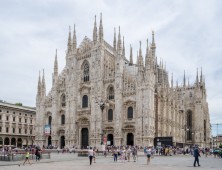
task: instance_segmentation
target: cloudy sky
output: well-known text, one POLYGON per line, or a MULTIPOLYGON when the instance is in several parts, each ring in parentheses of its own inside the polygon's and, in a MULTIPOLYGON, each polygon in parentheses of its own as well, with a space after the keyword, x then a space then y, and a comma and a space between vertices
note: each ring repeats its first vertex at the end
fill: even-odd
POLYGON ((211 123, 222 123, 222 47, 222 0, 142 0, 138 1, 132 0, 93 0, 40 0, 36 1, 28 0, 9 0, 5 1, 0 1, 0 86, 0 99, 13 103, 22 101, 23 105, 35 106, 35 99, 36 95, 39 70, 45 69, 47 92, 51 87, 51 77, 53 69, 55 50, 58 49, 59 72, 65 66, 65 54, 67 43, 69 24, 73 30, 73 25, 76 24, 76 28, 78 45, 85 36, 92 38, 94 15, 99 16, 101 11, 103 15, 104 36, 106 41, 112 44, 114 27, 121 26, 121 34, 125 36, 125 43, 127 54, 129 54, 129 47, 132 43, 134 55, 134 63, 136 58, 136 53, 141 39, 144 53, 145 49, 145 42, 147 38, 151 41, 151 31, 155 30, 155 37, 157 48, 157 56, 166 62, 166 66, 169 74, 173 73, 175 82, 178 79, 181 85, 184 69, 191 83, 194 83, 197 69, 202 67, 206 82, 211 123))

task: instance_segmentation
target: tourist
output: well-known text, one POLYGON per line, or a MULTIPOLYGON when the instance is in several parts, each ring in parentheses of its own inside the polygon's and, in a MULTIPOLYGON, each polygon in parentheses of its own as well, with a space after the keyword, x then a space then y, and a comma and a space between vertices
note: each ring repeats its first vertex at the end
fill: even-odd
POLYGON ((197 162, 198 166, 200 166, 199 162, 199 158, 198 158, 200 155, 198 148, 198 147, 196 144, 194 151, 194 158, 195 158, 193 166, 195 167, 197 162))
POLYGON ((29 151, 30 150, 26 149, 25 158, 25 160, 23 164, 24 166, 27 160, 31 166, 31 164, 29 160, 29 155, 30 157, 29 151))
POLYGON ((130 157, 131 151, 130 147, 129 147, 126 152, 127 156, 128 162, 130 162, 130 157))
POLYGON ((94 150, 93 152, 92 147, 90 147, 88 151, 89 161, 90 159, 90 166, 92 163, 93 156, 94 152, 93 154, 94 150))
POLYGON ((132 151, 132 154, 134 162, 136 162, 137 154, 137 150, 135 146, 132 151))
POLYGON ((96 163, 96 160, 95 162, 96 158, 96 154, 95 149, 97 148, 94 148, 93 151, 93 155, 94 163, 96 163))
POLYGON ((114 161, 115 162, 117 162, 118 152, 117 148, 115 147, 113 151, 114 161))
POLYGON ((38 147, 36 147, 35 156, 36 154, 36 161, 40 161, 40 152, 38 151, 40 151, 38 147))
POLYGON ((147 166, 150 162, 151 152, 152 152, 150 147, 149 146, 146 150, 147 160, 147 166))

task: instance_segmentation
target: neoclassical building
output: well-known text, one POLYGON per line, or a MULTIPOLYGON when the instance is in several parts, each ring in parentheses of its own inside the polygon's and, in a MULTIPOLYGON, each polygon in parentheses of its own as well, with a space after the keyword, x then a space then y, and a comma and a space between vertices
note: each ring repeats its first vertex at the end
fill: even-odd
POLYGON ((35 136, 35 129, 34 124, 35 126, 35 120, 36 112, 35 108, 19 105, 14 104, 1 101, 0 102, 0 148, 5 146, 16 147, 21 147, 30 145, 34 144, 35 136))
POLYGON ((94 146, 99 146, 102 141, 107 141, 106 145, 136 145, 149 146, 154 144, 154 137, 172 136, 174 146, 187 143, 209 144, 210 132, 210 127, 208 107, 206 96, 205 82, 202 74, 198 76, 195 84, 191 85, 187 84, 185 74, 183 87, 173 85, 173 80, 169 83, 168 78, 168 74, 162 63, 157 63, 156 50, 156 46, 153 31, 151 43, 146 42, 147 46, 145 52, 142 52, 141 43, 138 51, 136 64, 133 60, 132 46, 128 57, 125 54, 124 38, 121 37, 120 28, 116 39, 116 31, 114 28, 114 38, 112 46, 104 40, 103 25, 101 15, 98 30, 95 17, 92 40, 86 36, 77 48, 76 30, 74 26, 73 36, 69 30, 66 57, 66 64, 61 73, 58 73, 57 51, 54 63, 54 71, 52 77, 52 87, 46 96, 45 75, 39 77, 36 101, 36 144, 43 146, 52 145, 61 147, 74 145, 79 147, 94 146), (50 127, 49 131, 44 127, 50 127))

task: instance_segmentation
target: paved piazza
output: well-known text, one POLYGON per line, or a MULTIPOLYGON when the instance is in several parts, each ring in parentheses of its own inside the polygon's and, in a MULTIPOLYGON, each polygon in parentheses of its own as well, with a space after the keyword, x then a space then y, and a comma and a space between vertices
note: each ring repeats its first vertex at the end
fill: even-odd
POLYGON ((222 159, 218 158, 210 157, 205 158, 204 156, 200 157, 200 161, 201 167, 193 167, 193 157, 189 155, 185 155, 167 156, 155 156, 151 161, 150 165, 146 165, 146 157, 140 153, 138 160, 136 163, 131 160, 131 162, 125 162, 125 163, 120 160, 116 163, 113 162, 113 156, 107 156, 106 158, 102 156, 97 156, 96 163, 93 163, 90 167, 88 158, 84 157, 77 157, 77 154, 72 154, 66 153, 62 154, 52 153, 51 155, 51 159, 46 159, 41 161, 37 163, 35 161, 31 161, 32 165, 27 164, 24 166, 18 166, 19 163, 22 164, 23 162, 0 162, 0 169, 8 170, 27 169, 38 170, 42 169, 47 170, 47 169, 60 170, 84 170, 88 169, 97 170, 115 170, 126 169, 128 170, 133 169, 137 169, 162 170, 168 169, 169 170, 176 170, 205 169, 222 170, 222 159))

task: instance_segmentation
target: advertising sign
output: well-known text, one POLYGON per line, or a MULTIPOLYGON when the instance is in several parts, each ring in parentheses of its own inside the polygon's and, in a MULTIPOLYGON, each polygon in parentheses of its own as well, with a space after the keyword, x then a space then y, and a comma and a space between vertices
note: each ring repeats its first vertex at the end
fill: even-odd
POLYGON ((104 136, 103 139, 103 144, 106 145, 107 141, 107 137, 104 136))
POLYGON ((44 130, 44 135, 46 136, 50 136, 50 125, 45 125, 44 130))

